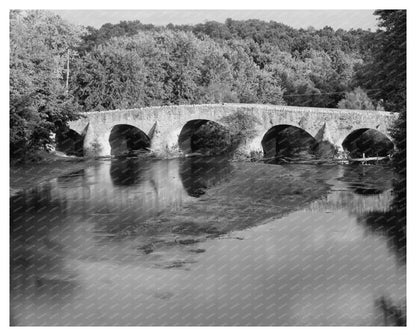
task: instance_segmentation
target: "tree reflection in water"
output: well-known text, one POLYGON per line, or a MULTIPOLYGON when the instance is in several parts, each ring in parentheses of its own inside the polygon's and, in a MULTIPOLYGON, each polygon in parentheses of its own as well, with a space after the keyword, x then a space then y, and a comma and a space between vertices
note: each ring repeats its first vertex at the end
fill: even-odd
POLYGON ((183 185, 188 195, 197 198, 205 194, 207 188, 209 188, 223 181, 232 172, 233 168, 228 157, 215 157, 207 158, 202 157, 200 158, 197 157, 193 158, 186 158, 181 162, 179 172, 183 185))
MULTIPOLYGON (((393 183, 393 199, 389 211, 373 211, 358 217, 359 222, 363 224, 374 233, 381 234, 386 238, 388 246, 394 253, 399 264, 404 266, 406 262, 406 178, 401 178, 393 183)), ((406 326, 406 303, 396 302, 382 295, 375 303, 376 307, 381 313, 383 317, 383 321, 384 325, 397 326, 406 326)))
POLYGON ((66 200, 52 195, 52 188, 50 184, 44 184, 24 192, 10 199, 10 277, 11 311, 10 325, 17 325, 18 319, 13 313, 13 309, 20 305, 29 310, 34 309, 39 305, 55 305, 59 306, 67 302, 74 294, 79 285, 76 279, 76 273, 64 264, 65 248, 58 236, 54 235, 54 228, 61 226, 62 214, 67 207, 66 200), (47 218, 54 218, 59 219, 54 221, 47 220, 47 218))
POLYGON ((370 195, 376 195, 380 194, 389 189, 392 188, 391 182, 394 176, 392 171, 386 169, 382 166, 367 166, 361 165, 359 166, 353 165, 349 166, 345 166, 343 177, 339 180, 346 182, 348 184, 348 188, 357 194, 365 196, 370 195))
POLYGON ((375 305, 377 309, 382 315, 383 323, 386 326, 406 326, 406 307, 402 305, 394 303, 391 299, 389 299, 383 296, 376 300, 375 305))
POLYGON ((393 191, 393 200, 390 209, 387 211, 372 211, 358 217, 359 222, 363 224, 373 232, 381 234, 385 236, 390 247, 395 253, 400 264, 404 265, 406 262, 406 181, 403 179, 394 183, 393 191))
MULTIPOLYGON (((348 272, 344 266, 345 257, 351 256, 352 272, 346 279, 362 281, 365 299, 354 302, 342 299, 337 304, 342 315, 350 307, 358 318, 350 321, 356 324, 363 320, 355 308, 361 303, 369 312, 368 323, 391 325, 406 325, 406 301, 404 292, 405 268, 391 269, 395 259, 369 259, 368 270, 385 270, 385 278, 377 271, 375 283, 363 273, 354 261, 367 255, 368 249, 382 245, 383 256, 387 256, 385 239, 370 239, 367 246, 367 237, 334 235, 333 226, 318 228, 317 236, 304 234, 305 223, 331 217, 338 221, 337 215, 326 214, 328 209, 340 210, 349 215, 347 224, 357 226, 356 218, 375 235, 383 234, 402 263, 406 262, 405 188, 399 184, 394 185, 394 202, 390 205, 392 184, 389 169, 375 166, 337 167, 299 166, 271 167, 267 165, 240 165, 219 157, 143 161, 125 159, 100 163, 100 168, 94 167, 46 184, 48 189, 27 192, 23 199, 11 199, 11 324, 62 323, 62 317, 67 317, 66 323, 76 325, 88 312, 88 306, 97 300, 97 284, 104 287, 101 293, 125 308, 121 312, 130 324, 138 322, 137 298, 142 299, 137 280, 142 271, 138 266, 153 265, 155 258, 176 269, 181 262, 197 258, 187 244, 197 241, 190 235, 215 236, 226 230, 244 229, 276 214, 288 214, 303 208, 315 200, 320 206, 312 211, 300 212, 292 218, 281 221, 285 225, 266 231, 247 230, 248 236, 241 242, 230 238, 206 243, 194 270, 198 274, 198 264, 205 269, 219 269, 226 259, 234 265, 239 261, 243 267, 230 268, 230 279, 242 279, 240 271, 247 266, 250 274, 254 276, 261 266, 269 273, 269 258, 273 256, 275 245, 284 248, 274 255, 286 265, 300 265, 299 253, 285 252, 286 237, 300 239, 308 244, 311 237, 318 238, 334 247, 357 243, 360 248, 349 248, 350 255, 339 249, 340 259, 316 259, 317 265, 328 268, 333 264, 348 272), (206 247, 222 244, 227 247, 240 248, 253 258, 250 262, 244 253, 237 253, 243 258, 236 258, 233 251, 230 259, 226 253, 222 262, 214 250, 206 247), (111 280, 114 273, 113 265, 120 265, 129 277, 121 273, 117 281, 105 283, 100 280, 111 280), (258 248, 258 237, 280 238, 285 237, 279 244, 272 240, 258 248), (91 265, 98 265, 102 279, 88 272, 91 265), (324 183, 334 183, 334 193, 322 198, 330 190, 324 183), (389 275, 398 276, 391 289, 388 281, 389 275), (213 214, 228 226, 218 226, 213 214), (209 194, 199 201, 192 199, 205 193, 209 194), (363 195, 361 187, 375 191, 363 195), (76 312, 65 316, 62 309, 76 312), (311 186, 321 189, 312 194, 311 186), (280 209, 273 208, 277 203, 280 209)), ((102 313, 98 309, 94 322, 98 324, 101 317, 113 316, 107 301, 102 313)), ((186 276, 183 280, 189 288, 200 288, 201 283, 186 276)), ((290 273, 276 268, 276 274, 289 279, 290 273)), ((158 269, 151 281, 157 283, 163 270, 158 269)), ((165 314, 165 301, 155 308, 165 314)), ((288 280, 288 288, 295 284, 296 280, 288 280)), ((286 240, 290 247, 297 246, 290 240, 286 240)), ((253 314, 257 315, 257 305, 253 305, 253 314)), ((307 281, 301 269, 302 281, 307 281)), ((291 323, 282 317, 281 323, 291 323)), ((303 244, 299 244, 301 251, 305 251, 303 244)), ((315 251, 315 242, 309 246, 315 251)), ((312 271, 307 277, 314 279, 312 271)), ((329 296, 328 305, 334 302, 329 296)), ((311 310, 320 310, 314 305, 311 310)), ((337 282, 331 284, 338 288, 337 282)))

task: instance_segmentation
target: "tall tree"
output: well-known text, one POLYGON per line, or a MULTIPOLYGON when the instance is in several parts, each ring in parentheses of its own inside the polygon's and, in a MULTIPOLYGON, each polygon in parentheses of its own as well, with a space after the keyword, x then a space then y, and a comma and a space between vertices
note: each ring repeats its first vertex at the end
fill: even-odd
POLYGON ((10 144, 12 157, 22 157, 28 151, 43 147, 51 141, 50 136, 51 132, 56 130, 56 126, 61 126, 75 117, 73 100, 66 84, 69 71, 68 66, 68 57, 73 55, 73 51, 79 41, 80 29, 65 22, 59 16, 43 11, 11 11, 10 16, 10 144))
POLYGON ((377 98, 384 99, 386 110, 401 112, 395 125, 391 131, 391 134, 395 140, 398 151, 395 156, 395 166, 405 179, 406 169, 406 66, 406 10, 379 10, 374 13, 379 16, 379 25, 384 29, 378 33, 379 48, 376 49, 373 74, 373 81, 374 88, 380 90, 376 95, 377 98))
POLYGON ((380 30, 378 31, 375 39, 373 55, 373 60, 366 64, 362 71, 360 80, 365 88, 374 90, 370 97, 378 101, 383 99, 385 109, 389 111, 405 111, 406 107, 406 10, 377 10, 374 14, 378 16, 380 30))
POLYGON ((84 110, 106 110, 141 107, 145 105, 145 95, 144 90, 146 74, 147 72, 143 61, 137 52, 135 43, 129 38, 116 38, 112 42, 105 45, 100 45, 96 47, 82 58, 78 59, 75 65, 72 78, 76 100, 82 106, 84 110))

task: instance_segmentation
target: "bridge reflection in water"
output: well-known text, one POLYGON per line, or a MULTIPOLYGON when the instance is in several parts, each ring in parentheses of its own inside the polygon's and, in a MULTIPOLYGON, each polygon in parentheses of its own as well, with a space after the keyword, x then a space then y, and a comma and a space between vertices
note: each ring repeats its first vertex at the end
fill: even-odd
POLYGON ((133 159, 98 162, 95 166, 52 180, 11 199, 11 302, 12 324, 21 325, 344 325, 372 325, 393 323, 394 312, 403 311, 406 300, 405 235, 401 197, 392 186, 393 173, 389 169, 378 166, 343 167, 279 166, 230 162, 227 158, 191 158, 187 159, 143 161, 133 159), (316 190, 308 189, 312 181, 316 181, 316 190), (391 221, 393 217, 397 219, 392 230, 391 221))

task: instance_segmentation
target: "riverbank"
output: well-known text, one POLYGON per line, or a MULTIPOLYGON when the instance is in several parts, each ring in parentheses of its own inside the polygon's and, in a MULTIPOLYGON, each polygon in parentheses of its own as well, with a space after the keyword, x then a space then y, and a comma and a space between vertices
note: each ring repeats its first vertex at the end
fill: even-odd
POLYGON ((38 184, 49 180, 53 178, 79 170, 95 164, 97 160, 84 158, 68 156, 61 156, 54 154, 45 154, 40 162, 32 162, 21 164, 11 164, 9 178, 10 176, 10 197, 11 197, 19 193, 24 189, 32 187, 38 184))

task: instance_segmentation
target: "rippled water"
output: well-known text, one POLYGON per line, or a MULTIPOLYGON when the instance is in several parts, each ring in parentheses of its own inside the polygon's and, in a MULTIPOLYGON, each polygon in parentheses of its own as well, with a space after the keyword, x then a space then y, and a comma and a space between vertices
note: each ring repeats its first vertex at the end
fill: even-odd
POLYGON ((406 300, 405 223, 398 218, 402 212, 397 208, 400 192, 393 188, 394 174, 390 169, 378 166, 316 166, 294 165, 283 166, 248 163, 234 163, 222 158, 189 158, 172 160, 142 161, 135 159, 104 161, 75 173, 52 180, 11 199, 11 324, 16 325, 370 325, 403 324, 406 300))

